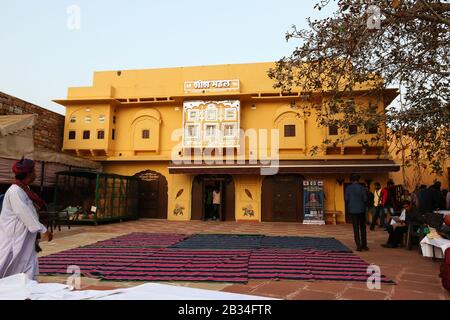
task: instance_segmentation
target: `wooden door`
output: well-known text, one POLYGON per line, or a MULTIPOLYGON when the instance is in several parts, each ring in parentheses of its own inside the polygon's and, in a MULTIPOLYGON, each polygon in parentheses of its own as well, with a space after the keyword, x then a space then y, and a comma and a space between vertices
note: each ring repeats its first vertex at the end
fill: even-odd
POLYGON ((163 219, 167 219, 168 190, 167 181, 163 175, 153 171, 148 170, 134 175, 142 179, 139 183, 139 216, 144 218, 163 219))
POLYGON ((203 181, 197 177, 196 177, 193 182, 192 189, 192 195, 191 216, 191 220, 202 220, 204 216, 203 185, 203 181))
POLYGON ((227 181, 222 182, 224 186, 222 187, 223 193, 223 197, 222 201, 224 205, 223 212, 222 220, 225 221, 234 221, 236 220, 235 215, 235 191, 234 182, 232 179, 227 181))
POLYGON ((295 222, 299 222, 303 221, 302 203, 302 190, 301 179, 295 175, 278 175, 270 177, 266 177, 263 182, 262 195, 262 221, 295 222))

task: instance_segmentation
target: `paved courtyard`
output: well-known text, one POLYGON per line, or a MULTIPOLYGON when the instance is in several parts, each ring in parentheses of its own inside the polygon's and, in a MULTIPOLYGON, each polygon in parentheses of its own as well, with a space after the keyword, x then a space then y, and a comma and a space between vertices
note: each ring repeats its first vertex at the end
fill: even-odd
MULTIPOLYGON (((169 284, 229 292, 264 296, 285 299, 319 299, 323 300, 362 299, 376 300, 395 299, 450 300, 450 293, 443 289, 439 276, 440 263, 421 256, 415 247, 411 252, 404 248, 388 249, 379 246, 387 240, 387 233, 379 229, 368 231, 368 245, 371 251, 365 252, 354 252, 366 261, 380 266, 382 274, 395 281, 397 285, 382 284, 380 290, 369 290, 365 283, 338 281, 251 280, 246 284, 217 283, 205 282, 163 282, 169 284)), ((260 223, 201 221, 185 221, 146 220, 142 220, 96 226, 76 226, 69 230, 65 227, 60 231, 55 231, 54 241, 42 243, 43 251, 41 255, 45 255, 93 243, 98 241, 133 232, 168 233, 182 233, 186 234, 201 233, 265 234, 263 235, 334 237, 351 249, 355 248, 351 225, 330 225, 318 226, 295 223, 260 223)), ((102 281, 95 279, 83 277, 81 289, 92 289, 97 290, 136 286, 144 282, 126 282, 102 281)), ((67 278, 60 276, 40 276, 38 281, 64 283, 67 278)))

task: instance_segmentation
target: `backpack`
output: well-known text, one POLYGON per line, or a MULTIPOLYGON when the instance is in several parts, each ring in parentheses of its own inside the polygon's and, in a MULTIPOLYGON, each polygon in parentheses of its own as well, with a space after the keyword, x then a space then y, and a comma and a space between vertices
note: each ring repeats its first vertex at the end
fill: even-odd
POLYGON ((447 248, 444 255, 445 256, 444 261, 444 262, 441 266, 440 273, 441 281, 444 288, 447 289, 450 293, 450 248, 447 248))

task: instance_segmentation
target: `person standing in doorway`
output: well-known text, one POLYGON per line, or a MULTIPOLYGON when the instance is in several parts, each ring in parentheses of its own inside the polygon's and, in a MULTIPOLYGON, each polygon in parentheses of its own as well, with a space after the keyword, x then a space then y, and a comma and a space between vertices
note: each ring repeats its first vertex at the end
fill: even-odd
POLYGON ((219 219, 219 213, 221 202, 221 196, 220 189, 217 187, 216 187, 213 192, 213 220, 215 220, 219 219))
POLYGON ((345 199, 346 208, 351 217, 353 226, 354 234, 354 239, 357 247, 356 251, 369 250, 367 246, 366 225, 366 219, 365 212, 368 200, 367 193, 365 187, 359 184, 359 176, 353 173, 350 178, 352 184, 346 188, 344 197, 345 199))
POLYGON ((206 188, 205 210, 205 219, 207 220, 211 220, 213 215, 212 210, 213 212, 213 187, 209 185, 206 188))
POLYGON ((370 228, 373 231, 375 227, 378 218, 380 218, 380 226, 384 225, 384 217, 383 210, 381 202, 382 199, 381 194, 381 184, 378 182, 375 183, 374 198, 374 205, 372 215, 372 220, 370 228))
POLYGON ((37 241, 37 237, 40 233, 50 242, 53 237, 52 233, 48 231, 46 227, 39 222, 38 215, 35 206, 39 209, 45 207, 45 202, 36 194, 30 190, 29 185, 36 179, 35 166, 35 161, 23 158, 14 164, 12 169, 15 175, 15 181, 9 188, 4 196, 2 211, 0 217, 0 278, 8 277, 15 274, 24 273, 32 280, 35 280, 38 274, 37 241))

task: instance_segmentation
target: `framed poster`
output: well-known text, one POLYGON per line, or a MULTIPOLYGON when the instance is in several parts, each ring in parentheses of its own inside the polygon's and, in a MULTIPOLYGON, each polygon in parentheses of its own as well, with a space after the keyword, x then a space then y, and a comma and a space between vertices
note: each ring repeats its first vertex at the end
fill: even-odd
POLYGON ((310 181, 305 180, 303 183, 303 199, 304 217, 303 224, 325 224, 324 217, 324 198, 323 181, 314 180, 310 181))

